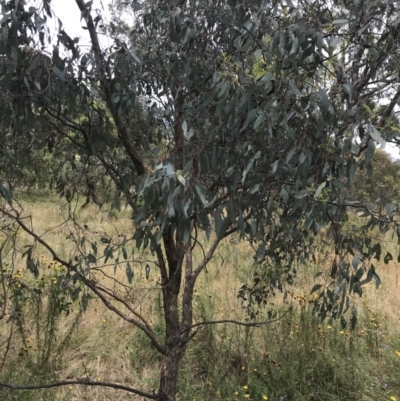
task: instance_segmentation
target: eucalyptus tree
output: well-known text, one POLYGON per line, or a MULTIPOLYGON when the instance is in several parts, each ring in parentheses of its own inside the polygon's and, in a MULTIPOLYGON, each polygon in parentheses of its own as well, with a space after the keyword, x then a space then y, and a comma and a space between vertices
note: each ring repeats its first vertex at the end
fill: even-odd
POLYGON ((374 173, 372 179, 368 179, 366 170, 359 170, 356 175, 355 185, 352 189, 352 198, 362 202, 368 203, 375 206, 376 209, 384 208, 389 203, 397 203, 400 198, 399 188, 397 184, 400 173, 400 165, 398 160, 392 161, 387 153, 378 149, 375 153, 373 160, 373 165, 374 173))
MULTIPOLYGON (((255 244, 254 259, 271 285, 280 288, 285 280, 290 281, 294 271, 313 258, 313 239, 324 227, 333 226, 336 256, 331 274, 333 282, 326 286, 318 285, 312 290, 320 292, 314 309, 321 318, 339 319, 344 326, 350 292, 362 293, 361 285, 379 277, 369 260, 380 257, 381 245, 367 236, 367 230, 377 227, 383 232, 396 227, 397 205, 388 205, 385 213, 377 214, 366 205, 348 198, 359 165, 372 175, 371 161, 377 144, 398 140, 399 129, 395 123, 395 107, 399 100, 399 8, 397 2, 368 0, 331 2, 303 0, 120 1, 111 21, 106 27, 99 10, 93 10, 91 1, 75 0, 91 42, 89 52, 63 30, 61 23, 47 64, 27 57, 32 50, 40 61, 51 35, 49 28, 53 16, 49 0, 42 0, 39 7, 29 7, 20 2, 2 0, 1 41, 5 71, 2 76, 3 104, 2 124, 13 134, 5 137, 5 143, 30 139, 29 147, 41 145, 32 135, 33 126, 40 123, 44 132, 52 126, 52 134, 69 144, 72 157, 62 163, 74 166, 76 159, 93 160, 112 183, 116 205, 123 199, 133 210, 134 227, 131 238, 139 249, 147 249, 154 255, 165 320, 165 342, 158 337, 148 321, 126 299, 99 283, 91 271, 120 252, 126 258, 126 237, 117 243, 106 235, 102 240, 106 245, 103 255, 99 255, 95 244, 86 249, 82 230, 72 259, 64 259, 42 237, 27 226, 5 179, 0 188, 4 199, 0 210, 51 252, 54 259, 67 268, 64 286, 79 281, 107 307, 145 333, 163 358, 158 389, 152 394, 136 389, 119 387, 151 399, 174 400, 177 393, 179 364, 194 333, 210 321, 193 323, 193 296, 196 282, 224 239, 234 234, 255 244), (340 230, 350 210, 362 212, 366 222, 362 229, 340 230), (114 42, 110 48, 102 47, 98 35, 106 31, 114 42), (200 244, 199 235, 203 232, 209 241, 205 251, 200 244), (194 252, 202 255, 197 265, 192 261, 194 252), (379 103, 379 115, 370 107, 379 103), (133 18, 126 19, 128 8, 133 18)), ((1 160, 11 178, 21 162, 4 144, 1 160)), ((268 295, 265 286, 243 287, 239 295, 262 303, 268 295)), ((58 188, 70 201, 75 193, 61 170, 58 176, 58 188)), ((134 279, 131 263, 125 267, 129 284, 134 279)), ((28 267, 36 270, 33 247, 28 267)), ((259 325, 264 322, 255 321, 241 324, 259 325)), ((95 385, 88 380, 80 384, 95 385)), ((355 311, 350 320, 355 324, 355 311)))

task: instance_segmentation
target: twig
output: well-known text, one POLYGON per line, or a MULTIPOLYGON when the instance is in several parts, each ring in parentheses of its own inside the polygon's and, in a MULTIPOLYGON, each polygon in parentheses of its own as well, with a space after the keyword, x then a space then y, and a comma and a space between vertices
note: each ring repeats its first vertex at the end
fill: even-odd
POLYGON ((0 372, 2 371, 5 364, 8 353, 10 349, 11 344, 11 340, 13 336, 14 320, 15 319, 12 319, 11 324, 10 332, 6 342, 7 343, 5 352, 4 353, 2 362, 0 368, 0 372))

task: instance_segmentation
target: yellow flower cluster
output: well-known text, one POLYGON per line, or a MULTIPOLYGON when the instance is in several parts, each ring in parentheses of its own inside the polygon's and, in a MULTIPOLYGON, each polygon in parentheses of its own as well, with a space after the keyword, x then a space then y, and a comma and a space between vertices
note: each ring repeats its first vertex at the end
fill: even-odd
MULTIPOLYGON (((246 384, 244 387, 243 385, 243 390, 245 390, 244 398, 249 399, 251 399, 251 395, 248 392, 249 388, 246 384)), ((269 398, 265 395, 262 395, 262 400, 267 401, 268 399, 269 398)), ((236 396, 240 395, 240 393, 239 391, 235 391, 234 394, 236 396)))

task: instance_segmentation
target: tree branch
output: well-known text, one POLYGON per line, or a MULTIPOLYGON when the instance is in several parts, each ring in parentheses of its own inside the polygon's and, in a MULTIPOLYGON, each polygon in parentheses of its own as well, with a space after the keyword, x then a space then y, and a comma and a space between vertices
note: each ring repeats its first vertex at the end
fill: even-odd
POLYGON ((140 155, 129 136, 127 129, 121 118, 113 101, 111 92, 109 79, 107 76, 107 65, 104 59, 101 49, 95 25, 89 10, 83 0, 75 0, 81 12, 84 13, 87 26, 90 36, 93 51, 100 83, 106 104, 112 116, 118 132, 126 151, 134 165, 137 172, 140 176, 146 174, 146 169, 140 155))
POLYGON ((150 394, 130 387, 115 383, 101 382, 97 382, 89 380, 86 378, 81 379, 60 381, 51 383, 35 385, 29 385, 17 386, 10 384, 0 382, 0 387, 7 388, 11 391, 20 390, 36 390, 52 388, 64 386, 69 385, 75 385, 96 386, 107 387, 122 390, 145 397, 149 399, 157 399, 158 395, 156 394, 150 394))
POLYGON ((222 238, 216 238, 207 253, 203 259, 192 273, 191 276, 191 280, 195 281, 197 277, 201 272, 207 265, 213 256, 222 238))
POLYGON ((95 283, 86 278, 82 273, 78 271, 74 265, 60 258, 51 246, 39 236, 26 226, 19 216, 15 216, 3 208, 0 208, 0 211, 17 222, 20 227, 50 252, 54 260, 60 263, 68 269, 77 273, 84 284, 88 286, 100 299, 106 307, 114 312, 125 320, 131 323, 142 330, 148 336, 152 343, 160 353, 164 354, 165 350, 152 331, 144 324, 136 320, 131 318, 109 302, 105 296, 101 294, 99 289, 96 288, 95 283))
MULTIPOLYGON (((238 226, 234 226, 225 232, 221 238, 216 238, 214 242, 207 253, 204 257, 203 259, 193 272, 191 276, 191 279, 195 281, 197 277, 201 272, 207 265, 213 256, 220 242, 223 238, 225 238, 238 230, 238 226)), ((246 221, 252 217, 254 210, 252 210, 245 216, 243 220, 246 221)))
POLYGON ((165 348, 161 344, 155 335, 153 331, 147 321, 139 314, 130 307, 126 301, 114 294, 108 289, 104 287, 101 287, 97 284, 92 282, 84 277, 82 279, 85 283, 100 299, 106 307, 128 322, 131 323, 145 332, 155 347, 160 353, 165 354, 165 348), (139 318, 143 323, 137 320, 130 317, 126 314, 121 311, 112 304, 100 291, 102 291, 112 298, 121 303, 133 314, 139 318))
POLYGON ((194 324, 188 328, 186 328, 181 332, 183 333, 192 329, 196 327, 207 325, 223 324, 227 324, 227 323, 241 326, 250 327, 259 327, 263 325, 269 324, 280 320, 294 308, 291 307, 285 311, 281 316, 275 319, 268 320, 260 322, 244 322, 228 319, 224 320, 212 321, 206 321, 194 324))
POLYGON ((382 128, 386 121, 389 117, 395 106, 400 97, 400 88, 399 88, 393 97, 391 101, 381 116, 380 122, 379 123, 379 127, 382 128))

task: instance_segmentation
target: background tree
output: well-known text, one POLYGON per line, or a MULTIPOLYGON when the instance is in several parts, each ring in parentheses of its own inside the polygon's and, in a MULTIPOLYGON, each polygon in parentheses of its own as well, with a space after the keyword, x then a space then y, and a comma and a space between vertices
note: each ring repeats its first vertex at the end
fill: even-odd
POLYGON ((398 161, 392 161, 389 155, 385 152, 378 149, 374 155, 372 164, 373 168, 373 177, 369 178, 366 173, 365 169, 357 171, 354 187, 352 190, 352 195, 353 199, 365 203, 374 204, 379 209, 386 206, 388 204, 398 204, 400 199, 398 180, 400 172, 400 166, 398 161))
MULTIPOLYGON (((335 225, 336 274, 334 284, 316 288, 320 294, 314 309, 321 318, 339 319, 348 309, 348 293, 361 291, 361 284, 378 278, 373 267, 364 275, 367 262, 378 256, 376 240, 340 229, 350 209, 363 211, 367 222, 364 231, 378 226, 383 232, 396 225, 396 205, 381 213, 350 199, 349 190, 360 164, 372 176, 371 162, 377 142, 396 141, 398 132, 390 122, 400 95, 398 85, 398 21, 396 4, 371 1, 348 2, 274 1, 134 1, 122 4, 108 30, 116 43, 109 49, 101 48, 98 32, 103 29, 100 12, 81 0, 75 0, 90 36, 91 48, 87 53, 60 27, 52 54, 35 64, 28 49, 38 52, 40 61, 49 35, 48 28, 52 14, 49 0, 44 0, 39 8, 2 0, 1 45, 7 67, 2 80, 4 94, 2 123, 13 135, 5 137, 4 147, 21 140, 24 145, 37 124, 58 144, 69 147, 69 154, 58 167, 58 188, 71 202, 76 194, 63 171, 68 166, 76 170, 76 159, 95 167, 109 182, 117 203, 122 199, 132 210, 135 227, 130 238, 114 238, 106 233, 101 241, 105 246, 101 255, 96 243, 85 245, 85 228, 75 219, 75 253, 68 258, 55 252, 49 243, 27 225, 23 211, 13 199, 11 182, 15 172, 26 163, 9 147, 0 157, 8 172, 0 188, 4 201, 0 210, 33 237, 33 243, 28 255, 29 265, 36 268, 35 245, 40 242, 65 269, 65 284, 81 282, 112 311, 144 332, 163 357, 158 390, 152 395, 133 388, 125 390, 159 401, 175 399, 179 365, 186 347, 196 331, 209 322, 193 323, 193 297, 195 285, 223 239, 235 233, 256 245, 254 259, 264 269, 278 266, 270 280, 279 288, 294 275, 294 269, 314 256, 314 236, 327 226, 335 225), (93 274, 94 269, 106 269, 107 260, 119 263, 119 257, 127 258, 126 248, 131 240, 139 250, 150 250, 158 276, 157 289, 162 295, 166 340, 161 339, 147 320, 122 293, 101 285, 93 274), (390 100, 376 122, 364 111, 382 94, 390 100), (131 33, 117 28, 125 6, 134 9, 134 19, 131 33), (198 237, 204 231, 209 249, 203 249, 198 237), (200 254, 200 262, 195 265, 193 254, 200 254)), ((82 183, 93 192, 89 171, 82 168, 82 183)), ((21 148, 44 149, 43 141, 31 141, 21 148)), ((127 262, 127 280, 132 282, 132 266, 127 262)), ((145 263, 136 252, 132 263, 145 263)), ((244 287, 242 293, 254 293, 254 288, 244 287)), ((236 324, 260 325, 259 321, 236 324)), ((268 291, 256 299, 264 301, 268 291)))

